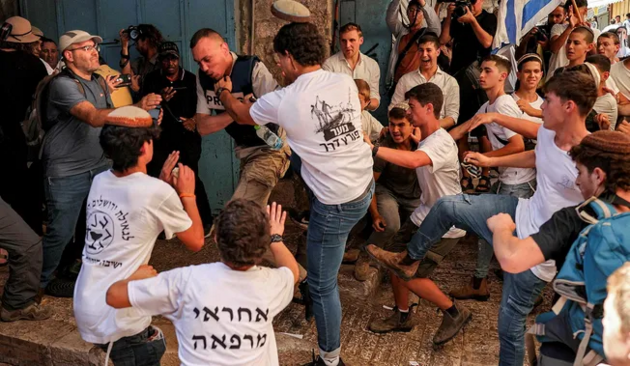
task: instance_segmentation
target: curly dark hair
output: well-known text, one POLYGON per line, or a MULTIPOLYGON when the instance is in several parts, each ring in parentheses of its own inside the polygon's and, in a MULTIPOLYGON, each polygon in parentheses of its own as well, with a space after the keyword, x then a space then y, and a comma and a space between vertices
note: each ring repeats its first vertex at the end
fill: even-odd
POLYGON ((580 115, 584 117, 588 115, 596 101, 598 92, 593 78, 585 64, 572 67, 568 67, 561 70, 557 70, 550 80, 545 84, 544 89, 545 94, 549 93, 553 93, 565 101, 573 101, 577 106, 580 115))
POLYGON ((442 107, 444 102, 443 94, 441 90, 437 85, 430 82, 418 85, 413 88, 405 93, 405 99, 414 99, 424 107, 425 106, 430 103, 433 105, 434 112, 434 116, 438 119, 442 107))
POLYGON ((630 153, 630 136, 622 132, 616 131, 596 131, 583 139, 581 143, 571 148, 569 153, 573 160, 587 168, 589 172, 593 172, 595 168, 600 168, 606 175, 606 179, 604 185, 609 192, 614 193, 619 189, 626 190, 630 190, 630 159, 627 158, 630 153))
POLYGON ((284 55, 288 52, 301 66, 311 66, 320 65, 325 61, 326 47, 326 42, 314 24, 310 23, 291 23, 283 26, 278 32, 274 39, 273 44, 274 51, 279 54, 284 55))
POLYGON ((269 246, 270 242, 270 226, 268 216, 258 204, 252 201, 243 199, 237 199, 228 203, 216 220, 216 241, 223 261, 238 266, 242 266, 253 265, 258 263, 269 246))
POLYGON ((138 27, 141 32, 139 39, 143 40, 147 40, 152 47, 158 48, 160 44, 164 41, 163 37, 159 29, 152 24, 139 24, 138 27))
POLYGON ((134 128, 109 125, 105 125, 101 131, 99 141, 102 148, 105 154, 113 163, 113 168, 115 171, 122 172, 137 165, 139 156, 141 155, 141 149, 144 143, 149 141, 156 140, 160 134, 160 128, 156 126, 145 128, 134 128))

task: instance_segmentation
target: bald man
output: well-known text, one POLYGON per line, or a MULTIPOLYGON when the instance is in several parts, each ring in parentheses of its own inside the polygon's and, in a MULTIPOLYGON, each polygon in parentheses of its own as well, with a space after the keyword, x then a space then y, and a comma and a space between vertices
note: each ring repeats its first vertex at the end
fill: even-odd
MULTIPOLYGON (((240 56, 231 51, 221 35, 212 29, 205 28, 198 31, 193 35, 190 45, 194 59, 199 66, 197 78, 197 110, 195 116, 190 119, 182 118, 187 129, 196 129, 203 136, 224 130, 231 136, 234 142, 236 155, 240 160, 240 179, 231 200, 242 198, 254 201, 262 207, 266 206, 268 199, 273 188, 286 171, 289 164, 288 157, 290 152, 287 143, 281 150, 272 150, 263 140, 258 137, 253 126, 240 125, 229 116, 214 90, 215 81, 229 75, 233 84, 231 92, 237 99, 252 94, 257 98, 278 88, 278 84, 263 63, 255 56, 240 56)), ((280 135, 284 132, 274 125, 269 125, 270 130, 280 135)))

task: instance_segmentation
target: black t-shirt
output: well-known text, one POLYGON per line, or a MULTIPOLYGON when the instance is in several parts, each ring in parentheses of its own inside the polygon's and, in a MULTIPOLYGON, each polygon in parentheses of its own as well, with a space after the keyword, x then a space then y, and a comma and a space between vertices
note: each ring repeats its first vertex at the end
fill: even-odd
POLYGON ((576 206, 564 208, 554 213, 550 220, 544 223, 540 228, 539 232, 531 236, 543 253, 545 260, 555 259, 557 268, 561 268, 568 254, 570 249, 582 230, 589 224, 582 220, 576 210, 576 206))
MULTIPOLYGON (((377 173, 381 173, 377 183, 384 186, 396 195, 408 199, 419 199, 421 194, 415 169, 411 169, 399 166, 388 162, 375 156, 373 170, 377 173)), ((380 142, 380 146, 389 148, 396 149, 396 144, 388 133, 380 142)), ((418 145, 411 141, 411 151, 415 151, 418 145)))
MULTIPOLYGON (((457 20, 453 19, 450 28, 450 35, 453 40, 453 44, 452 59, 449 74, 453 75, 459 71, 467 67, 473 62, 490 54, 492 47, 484 48, 477 38, 470 24, 459 23, 457 20)), ((497 27, 497 19, 495 15, 483 10, 476 18, 482 29, 494 37, 497 27)))
POLYGON ((25 117, 26 111, 32 102, 35 91, 38 84, 42 79, 48 75, 45 67, 40 59, 28 53, 21 51, 0 51, 0 111, 2 111, 2 118, 0 118, 0 125, 6 134, 8 134, 7 138, 17 131, 21 131, 20 123, 25 117))

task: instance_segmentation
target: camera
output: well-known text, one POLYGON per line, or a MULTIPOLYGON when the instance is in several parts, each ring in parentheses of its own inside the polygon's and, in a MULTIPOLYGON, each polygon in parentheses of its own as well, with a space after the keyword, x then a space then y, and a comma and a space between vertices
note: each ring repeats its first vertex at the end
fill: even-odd
POLYGON ((546 41, 548 38, 547 32, 545 28, 536 26, 535 28, 537 31, 537 32, 533 34, 533 37, 537 43, 538 42, 546 41))
POLYGON ((142 33, 142 32, 138 26, 130 26, 123 32, 128 34, 130 39, 134 41, 135 41, 139 38, 142 33))
POLYGON ((453 11, 452 15, 452 19, 457 19, 464 15, 467 11, 467 7, 468 8, 473 5, 476 4, 477 0, 443 0, 439 2, 448 3, 453 3, 455 4, 455 8, 453 11))
POLYGON ((129 74, 121 74, 115 81, 121 83, 116 87, 123 87, 131 85, 131 75, 129 74))

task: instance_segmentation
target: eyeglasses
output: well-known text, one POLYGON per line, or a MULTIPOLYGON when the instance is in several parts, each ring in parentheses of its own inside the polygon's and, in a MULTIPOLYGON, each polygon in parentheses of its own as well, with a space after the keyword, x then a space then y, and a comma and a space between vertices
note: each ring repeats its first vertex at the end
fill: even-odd
POLYGON ((69 49, 69 51, 83 50, 86 52, 90 52, 93 50, 95 50, 97 52, 101 51, 100 50, 100 46, 96 45, 92 45, 90 46, 85 46, 72 49, 69 49))

